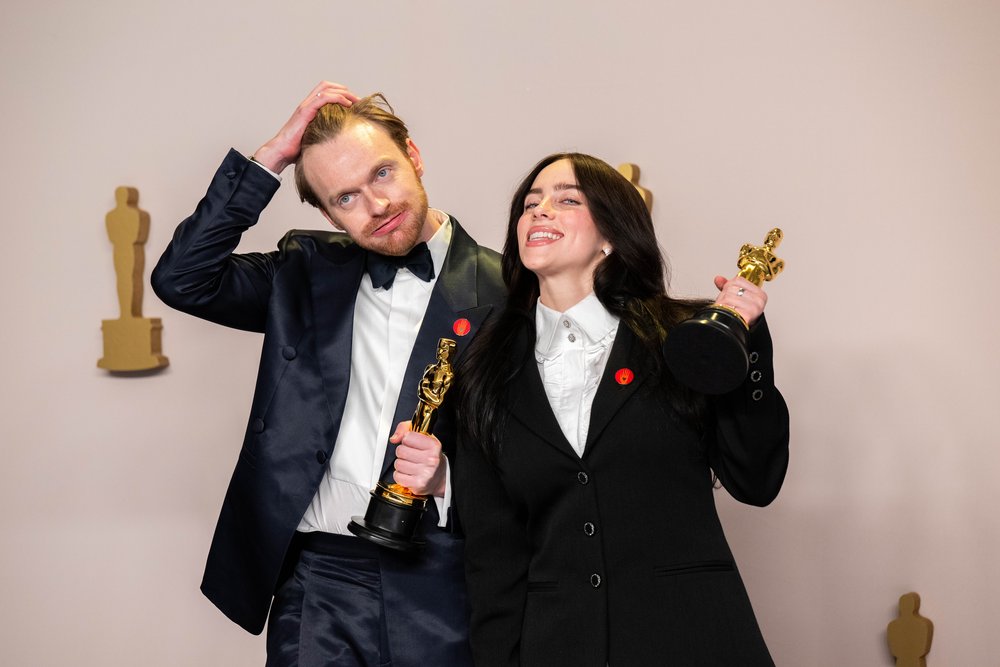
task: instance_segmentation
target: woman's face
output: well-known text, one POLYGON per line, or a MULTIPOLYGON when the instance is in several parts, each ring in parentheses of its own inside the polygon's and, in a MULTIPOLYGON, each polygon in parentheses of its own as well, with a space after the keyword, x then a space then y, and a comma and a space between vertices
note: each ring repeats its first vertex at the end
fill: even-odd
POLYGON ((588 293, 592 288, 593 270, 604 257, 602 249, 609 246, 592 219, 586 197, 580 189, 570 160, 563 159, 546 166, 536 177, 523 203, 524 208, 517 225, 518 246, 521 260, 525 266, 539 277, 540 282, 550 279, 578 281, 585 285, 588 293))

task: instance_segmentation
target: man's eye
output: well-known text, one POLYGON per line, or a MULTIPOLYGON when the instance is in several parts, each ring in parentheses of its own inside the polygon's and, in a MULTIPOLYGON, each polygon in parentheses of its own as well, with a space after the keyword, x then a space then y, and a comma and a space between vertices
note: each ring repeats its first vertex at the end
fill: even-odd
POLYGON ((378 170, 376 174, 378 178, 384 178, 388 176, 389 172, 389 168, 388 167, 384 167, 379 170, 378 170))
POLYGON ((345 206, 349 204, 352 200, 352 195, 342 195, 338 200, 338 204, 341 206, 345 206))

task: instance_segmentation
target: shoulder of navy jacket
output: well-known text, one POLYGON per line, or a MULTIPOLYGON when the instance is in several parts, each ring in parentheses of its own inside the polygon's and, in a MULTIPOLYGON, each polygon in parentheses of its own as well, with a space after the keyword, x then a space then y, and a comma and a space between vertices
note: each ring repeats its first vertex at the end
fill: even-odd
POLYGON ((290 253, 300 251, 305 248, 322 252, 326 250, 338 250, 355 246, 347 234, 333 231, 292 229, 287 232, 278 243, 278 249, 283 253, 290 253))

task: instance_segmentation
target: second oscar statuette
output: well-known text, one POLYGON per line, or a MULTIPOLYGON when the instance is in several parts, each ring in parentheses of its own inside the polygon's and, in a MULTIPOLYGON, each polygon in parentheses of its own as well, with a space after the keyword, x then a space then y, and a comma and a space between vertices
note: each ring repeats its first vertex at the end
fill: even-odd
MULTIPOLYGON (((424 547, 425 542, 418 534, 417 529, 430 498, 413 492, 406 487, 396 483, 389 484, 380 481, 370 493, 371 497, 364 517, 354 516, 347 527, 353 534, 382 546, 405 552, 417 551, 424 547)), ((425 368, 418 390, 418 403, 411 421, 411 430, 425 434, 431 433, 437 410, 441 405, 445 394, 451 386, 454 376, 452 361, 456 347, 455 340, 441 338, 438 342, 436 361, 425 368)))
MULTIPOLYGON (((664 349, 666 363, 673 374, 683 384, 701 393, 715 395, 726 393, 738 387, 745 379, 748 369, 748 324, 736 310, 725 306, 713 305, 700 310, 691 318, 677 325, 668 335, 664 349)), ((783 237, 782 230, 775 228, 768 233, 762 246, 743 244, 738 259, 739 275, 757 286, 776 277, 784 269, 784 261, 773 254, 783 237)))

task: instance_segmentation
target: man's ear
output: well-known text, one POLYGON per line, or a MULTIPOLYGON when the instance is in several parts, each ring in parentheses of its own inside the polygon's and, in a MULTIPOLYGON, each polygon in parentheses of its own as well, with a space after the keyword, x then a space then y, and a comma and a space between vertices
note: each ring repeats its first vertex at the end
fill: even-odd
POLYGON ((339 231, 343 232, 344 230, 329 214, 324 207, 320 206, 319 209, 324 217, 333 227, 339 231))
POLYGON ((407 138, 407 155, 411 161, 418 177, 422 177, 424 171, 422 159, 418 148, 411 138, 407 138))

